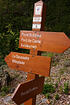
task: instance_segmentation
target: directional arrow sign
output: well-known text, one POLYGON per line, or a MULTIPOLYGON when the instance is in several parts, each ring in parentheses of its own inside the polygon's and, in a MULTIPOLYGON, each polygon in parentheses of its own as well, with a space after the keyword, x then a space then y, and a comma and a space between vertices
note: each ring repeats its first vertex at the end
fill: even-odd
POLYGON ((43 32, 37 31, 39 32, 33 31, 20 31, 20 37, 19 44, 19 48, 32 49, 36 49, 40 51, 45 51, 52 52, 61 53, 65 51, 66 49, 70 47, 70 39, 68 39, 68 37, 62 32, 45 32, 41 31, 43 32))
POLYGON ((43 89, 44 79, 44 77, 39 77, 38 79, 32 80, 28 82, 19 84, 12 97, 12 100, 18 105, 22 104, 23 103, 29 99, 32 98, 37 95, 41 93, 43 89))
POLYGON ((25 72, 31 72, 35 74, 39 74, 45 76, 49 76, 50 72, 50 66, 51 58, 43 56, 35 56, 33 57, 32 55, 19 53, 13 52, 11 52, 5 59, 5 60, 10 68, 18 70, 21 70, 25 72))

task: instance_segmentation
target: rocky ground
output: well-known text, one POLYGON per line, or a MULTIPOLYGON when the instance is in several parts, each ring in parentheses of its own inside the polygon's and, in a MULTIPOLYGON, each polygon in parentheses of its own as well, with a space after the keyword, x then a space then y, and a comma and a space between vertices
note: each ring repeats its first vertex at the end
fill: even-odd
MULTIPOLYGON (((52 60, 51 71, 50 73, 50 77, 46 77, 45 80, 45 84, 48 83, 48 84, 52 84, 54 86, 55 90, 55 92, 51 93, 46 93, 45 95, 43 94, 39 94, 37 97, 36 104, 39 105, 70 105, 70 49, 69 49, 62 54, 55 54, 55 55, 52 60), (67 88, 64 87, 68 84, 68 90, 64 90, 67 88)), ((23 71, 18 71, 12 70, 7 67, 7 65, 2 65, 0 68, 0 105, 17 105, 11 100, 11 96, 13 92, 19 83, 23 82, 25 81, 27 77, 27 73, 21 72, 23 71), (8 88, 4 87, 8 85, 8 88)))

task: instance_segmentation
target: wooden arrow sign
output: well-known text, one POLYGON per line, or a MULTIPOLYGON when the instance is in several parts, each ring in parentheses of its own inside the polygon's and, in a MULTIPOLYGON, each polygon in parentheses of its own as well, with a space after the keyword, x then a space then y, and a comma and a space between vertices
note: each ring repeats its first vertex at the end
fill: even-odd
POLYGON ((39 77, 38 79, 32 80, 25 83, 23 83, 19 84, 14 93, 12 97, 12 100, 18 105, 22 104, 23 103, 29 99, 34 97, 35 96, 39 94, 43 91, 44 77, 39 77))
POLYGON ((28 31, 20 31, 20 37, 19 44, 19 48, 30 49, 36 49, 40 51, 45 51, 52 52, 61 53, 65 51, 66 49, 70 47, 70 39, 68 39, 68 37, 62 32, 45 32, 41 31, 43 32, 28 31))
POLYGON ((42 75, 45 76, 49 76, 50 72, 50 66, 51 58, 43 56, 34 56, 27 54, 18 53, 14 52, 11 52, 5 59, 5 60, 10 68, 17 70, 21 70, 25 72, 30 72, 36 74, 42 75))

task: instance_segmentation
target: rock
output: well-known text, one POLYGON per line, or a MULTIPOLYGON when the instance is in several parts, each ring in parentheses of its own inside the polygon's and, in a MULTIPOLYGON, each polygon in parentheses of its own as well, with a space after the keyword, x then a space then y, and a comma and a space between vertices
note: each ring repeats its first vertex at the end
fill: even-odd
POLYGON ((46 105, 49 105, 50 103, 48 99, 47 98, 43 98, 45 99, 42 99, 42 103, 46 103, 46 105))
POLYGON ((13 93, 15 89, 16 88, 12 88, 10 91, 10 93, 13 93))
POLYGON ((46 103, 47 99, 45 97, 43 100, 42 98, 42 103, 46 103))
POLYGON ((70 104, 69 100, 67 103, 68 104, 70 104))
POLYGON ((47 104, 50 104, 49 100, 46 100, 47 104))
POLYGON ((8 72, 4 70, 4 66, 1 66, 0 69, 0 83, 1 87, 4 86, 8 86, 11 80, 11 78, 8 72))
POLYGON ((68 97, 70 98, 70 94, 68 97))
POLYGON ((3 61, 0 60, 0 66, 3 65, 3 61))
POLYGON ((1 66, 0 68, 0 76, 1 78, 4 74, 3 68, 1 66))
POLYGON ((7 86, 8 86, 11 80, 11 78, 8 72, 6 70, 5 72, 5 82, 7 86))
POLYGON ((7 95, 9 96, 7 96, 3 99, 4 103, 11 101, 11 96, 7 95))
POLYGON ((2 87, 2 81, 0 77, 0 91, 2 87))
POLYGON ((69 67, 70 65, 70 60, 68 60, 64 62, 64 66, 67 67, 69 67))

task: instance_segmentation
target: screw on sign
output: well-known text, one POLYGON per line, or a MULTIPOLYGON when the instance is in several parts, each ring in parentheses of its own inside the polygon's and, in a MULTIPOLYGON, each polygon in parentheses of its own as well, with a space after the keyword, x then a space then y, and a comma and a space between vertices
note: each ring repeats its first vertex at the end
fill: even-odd
POLYGON ((51 58, 50 57, 40 56, 33 56, 29 54, 24 54, 13 52, 11 52, 5 59, 5 60, 10 68, 17 70, 21 70, 25 72, 29 72, 40 75, 45 76, 46 76, 46 77, 50 75, 50 66, 51 58))
POLYGON ((43 90, 44 78, 45 77, 39 77, 39 78, 29 81, 28 82, 19 84, 14 93, 12 97, 12 100, 15 101, 16 104, 19 105, 31 98, 32 98, 36 95, 40 94, 43 90))

